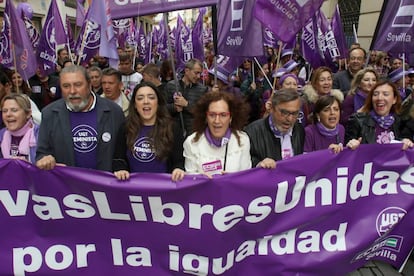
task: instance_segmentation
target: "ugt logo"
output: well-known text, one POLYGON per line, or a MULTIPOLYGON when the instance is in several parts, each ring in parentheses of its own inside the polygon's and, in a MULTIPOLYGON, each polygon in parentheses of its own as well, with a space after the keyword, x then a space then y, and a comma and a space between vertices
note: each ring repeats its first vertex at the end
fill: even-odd
POLYGON ((389 231, 396 224, 404 217, 407 212, 403 209, 399 207, 388 207, 381 211, 377 217, 376 222, 376 226, 378 234, 381 236, 389 231))
POLYGON ((392 27, 399 27, 410 28, 413 26, 414 22, 414 1, 412 0, 400 0, 400 4, 395 16, 393 20, 392 27))

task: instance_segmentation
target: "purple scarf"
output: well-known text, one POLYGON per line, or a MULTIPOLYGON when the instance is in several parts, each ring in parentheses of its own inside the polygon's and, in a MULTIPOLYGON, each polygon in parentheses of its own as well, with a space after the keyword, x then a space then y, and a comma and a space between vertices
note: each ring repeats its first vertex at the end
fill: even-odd
POLYGON ((29 155, 30 147, 36 146, 36 139, 34 133, 34 125, 32 119, 29 119, 23 127, 16 131, 10 131, 6 129, 4 133, 2 142, 1 143, 1 148, 2 154, 4 158, 9 158, 11 157, 10 153, 12 136, 19 137, 23 136, 19 144, 19 155, 29 155))
POLYGON ((318 122, 316 125, 318 130, 320 133, 321 134, 326 137, 333 137, 338 135, 339 131, 338 123, 335 127, 336 128, 330 129, 326 128, 322 123, 318 122))
POLYGON ((214 145, 216 147, 221 147, 227 144, 229 141, 231 135, 231 131, 230 128, 227 129, 223 137, 219 139, 212 137, 211 133, 208 127, 207 127, 204 132, 204 134, 206 138, 210 145, 214 145))
POLYGON ((356 112, 364 105, 365 101, 366 97, 367 99, 367 94, 362 91, 359 88, 354 96, 354 112, 356 112))
POLYGON ((376 112, 372 110, 370 113, 371 116, 380 127, 387 130, 388 129, 392 126, 395 120, 394 115, 390 113, 389 115, 383 116, 379 116, 376 112))

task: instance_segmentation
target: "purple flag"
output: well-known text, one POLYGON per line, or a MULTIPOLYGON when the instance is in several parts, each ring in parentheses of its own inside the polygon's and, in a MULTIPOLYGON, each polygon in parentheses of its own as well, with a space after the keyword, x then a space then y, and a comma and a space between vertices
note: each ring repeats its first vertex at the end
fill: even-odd
POLYGON ((336 6, 336 10, 333 16, 331 23, 331 28, 333 32, 333 35, 336 40, 337 47, 339 51, 339 58, 344 59, 342 58, 347 58, 348 54, 348 48, 346 42, 345 34, 344 33, 343 26, 338 3, 336 6))
POLYGON ((414 64, 414 53, 412 49, 414 48, 414 0, 402 0, 398 1, 384 1, 381 12, 370 49, 373 50, 379 50, 387 52, 393 55, 402 57, 404 53, 409 64, 414 64))
POLYGON ((217 15, 218 19, 217 25, 218 41, 218 54, 229 56, 260 56, 264 55, 263 46, 263 42, 262 27, 258 21, 253 16, 252 12, 254 5, 254 1, 240 0, 234 0, 230 1, 220 1, 219 3, 217 15))
POLYGON ((37 67, 37 64, 33 49, 32 44, 27 34, 26 28, 23 21, 20 16, 18 16, 15 8, 11 0, 7 0, 4 15, 4 22, 8 29, 4 28, 4 32, 6 36, 2 35, 2 53, 4 51, 3 47, 10 47, 11 50, 9 55, 5 55, 6 59, 3 58, 4 66, 9 68, 15 64, 17 70, 21 75, 24 80, 27 80, 34 75, 37 67), (3 41, 6 37, 8 41, 3 41), (12 52, 14 49, 14 56, 12 52))
POLYGON ((266 28, 263 31, 263 42, 264 46, 267 46, 273 48, 278 48, 278 40, 275 35, 270 29, 266 28))
POLYGON ((27 16, 23 14, 22 16, 28 33, 28 35, 32 44, 33 48, 34 49, 36 50, 40 40, 40 34, 38 30, 36 28, 33 23, 27 16))
POLYGON ((189 29, 179 14, 177 20, 177 25, 174 33, 175 35, 175 51, 176 63, 176 67, 179 71, 184 69, 185 63, 193 57, 191 34, 190 29, 189 29))
POLYGON ((298 0, 294 1, 272 0, 257 0, 254 9, 254 16, 266 27, 273 31, 278 38, 283 41, 286 42, 290 41, 314 14, 318 10, 319 10, 324 0, 298 0))
POLYGON ((316 15, 314 15, 305 25, 302 30, 301 43, 302 53, 304 58, 308 61, 311 66, 315 69, 323 65, 324 65, 324 60, 319 50, 318 43, 318 29, 316 15))
MULTIPOLYGON (((113 27, 116 37, 117 41, 117 45, 122 48, 125 48, 129 35, 129 30, 132 23, 133 25, 132 18, 124 18, 126 19, 122 19, 112 20, 113 27)), ((136 39, 132 39, 133 42, 136 39)), ((136 45, 136 44, 137 43, 133 44, 136 45)))
POLYGON ((117 1, 110 1, 110 7, 112 18, 116 19, 121 18, 134 17, 144 15, 160 13, 171 11, 187 9, 209 6, 217 4, 218 0, 173 0, 175 1, 167 0, 144 0, 136 1, 138 0, 131 1, 119 0, 117 1))
POLYGON ((160 22, 158 36, 158 41, 157 48, 158 52, 160 55, 161 59, 165 60, 169 58, 168 50, 167 35, 169 35, 169 27, 165 24, 164 15, 163 16, 160 22))
POLYGON ((41 36, 36 55, 39 66, 42 75, 48 75, 55 72, 57 61, 57 50, 67 43, 66 31, 65 30, 60 14, 56 1, 57 0, 52 0, 50 4, 47 16, 45 22, 43 30, 41 36))
POLYGON ((318 47, 319 51, 324 58, 325 65, 329 67, 333 70, 337 67, 335 65, 335 61, 340 55, 336 40, 336 39, 329 23, 322 11, 317 11, 316 15, 318 30, 318 47))
POLYGON ((146 36, 142 23, 139 28, 137 42, 138 40, 138 45, 139 57, 145 61, 146 62, 148 62, 149 52, 150 51, 148 43, 147 34, 146 36))
MULTIPOLYGON (((4 16, 1 33, 0 34, 0 60, 2 65, 6 68, 13 68, 14 66, 13 61, 14 61, 12 53, 11 29, 10 21, 10 12, 9 10, 5 10, 4 16)), ((11 4, 9 3, 9 5, 13 5, 11 4)))
POLYGON ((70 17, 66 16, 66 26, 67 40, 66 44, 69 45, 69 50, 72 51, 75 47, 75 42, 73 37, 72 28, 70 23, 69 18, 70 17))
POLYGON ((203 34, 203 17, 206 11, 204 8, 203 9, 199 9, 199 14, 197 18, 191 31, 192 41, 192 43, 193 57, 198 59, 202 61, 204 60, 204 55, 203 34))
POLYGON ((99 51, 99 55, 108 58, 110 66, 114 68, 118 68, 118 61, 119 59, 117 49, 115 33, 113 29, 112 24, 111 14, 109 6, 109 0, 93 0, 91 5, 89 8, 86 21, 91 23, 94 27, 99 26, 100 34, 99 51))
MULTIPOLYGON (((99 49, 101 34, 101 29, 99 24, 94 21, 89 20, 85 20, 85 21, 80 31, 75 47, 75 51, 78 55, 78 59, 77 64, 84 65, 88 64, 89 60, 94 57, 98 53, 99 49)), ((92 9, 89 9, 86 16, 87 19, 92 9)))
POLYGON ((76 7, 76 26, 77 26, 81 27, 83 24, 85 20, 85 15, 84 0, 77 0, 76 7))

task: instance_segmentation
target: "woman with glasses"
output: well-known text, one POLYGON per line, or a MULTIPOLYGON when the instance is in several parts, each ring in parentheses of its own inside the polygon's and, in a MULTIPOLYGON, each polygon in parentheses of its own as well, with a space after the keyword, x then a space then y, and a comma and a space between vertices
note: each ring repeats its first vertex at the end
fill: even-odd
POLYGON ((345 129, 339 122, 341 110, 341 105, 338 99, 333 96, 326 95, 319 98, 315 104, 313 115, 313 124, 309 125, 305 128, 305 137, 304 152, 310 152, 330 148, 333 152, 337 153, 343 150, 344 137, 345 129))
POLYGON ((184 147, 185 169, 187 173, 198 174, 204 174, 210 177, 215 174, 221 174, 227 172, 235 172, 251 168, 250 147, 250 142, 248 136, 241 130, 247 122, 248 106, 238 98, 229 93, 223 92, 208 92, 200 98, 193 111, 194 117, 194 121, 193 125, 195 132, 190 135, 184 142, 184 147))
POLYGON ((142 82, 134 88, 126 119, 125 134, 120 133, 119 141, 125 141, 117 147, 116 159, 113 166, 115 176, 121 180, 125 180, 129 178, 129 172, 170 173, 173 181, 181 180, 184 176, 184 162, 182 146, 184 139, 178 125, 175 125, 167 109, 165 99, 162 93, 152 83, 142 82))
POLYGON ((377 51, 376 61, 375 62, 374 66, 373 66, 378 75, 379 78, 386 78, 389 72, 390 72, 389 59, 387 52, 377 51))
POLYGON ((403 142, 403 150, 413 146, 412 140, 402 137, 404 136, 400 133, 401 121, 399 114, 401 110, 401 97, 395 85, 390 80, 382 80, 377 83, 368 95, 364 105, 359 113, 353 114, 350 118, 347 125, 345 133, 345 141, 348 148, 355 149, 361 144, 387 144, 399 141, 403 142))
POLYGON ((24 160, 35 164, 35 159, 39 126, 34 123, 31 116, 31 107, 30 102, 27 96, 22 94, 9 94, 3 98, 1 104, 2 118, 5 128, 1 129, 0 132, 1 158, 11 158, 24 160))

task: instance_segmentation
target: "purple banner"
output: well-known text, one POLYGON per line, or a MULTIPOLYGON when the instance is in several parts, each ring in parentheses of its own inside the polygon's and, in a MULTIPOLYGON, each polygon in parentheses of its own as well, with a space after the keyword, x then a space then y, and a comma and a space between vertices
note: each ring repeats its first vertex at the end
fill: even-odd
POLYGON ((232 174, 224 174, 210 179, 201 175, 186 176, 182 182, 172 182, 168 174, 132 174, 130 181, 117 181, 111 173, 67 167, 58 167, 51 171, 42 171, 27 163, 16 160, 0 160, 0 213, 2 241, 0 245, 0 275, 119 275, 170 275, 174 274, 219 275, 226 273, 231 275, 344 275, 372 259, 387 261, 397 267, 401 266, 413 245, 414 209, 414 150, 401 151, 401 144, 384 145, 362 145, 355 151, 346 149, 338 155, 326 150, 298 156, 279 162, 275 170, 254 169, 232 174))
POLYGON ((314 15, 305 25, 302 30, 301 45, 303 56, 309 63, 314 69, 315 69, 325 64, 324 60, 318 46, 318 29, 316 15, 314 15))
POLYGON ((414 12, 413 14, 414 6, 414 0, 399 0, 395 1, 384 1, 384 2, 375 33, 370 49, 373 50, 379 50, 387 52, 393 55, 402 57, 405 52, 406 62, 412 65, 414 64, 414 54, 412 50, 414 47, 414 12))
POLYGON ((155 14, 165 12, 177 10, 188 9, 199 7, 215 5, 219 0, 177 0, 173 1, 167 0, 139 0, 141 1, 133 0, 115 0, 110 2, 110 7, 112 18, 116 19, 121 18, 133 17, 151 14, 155 14))
POLYGON ((217 16, 218 18, 217 26, 218 42, 218 54, 226 56, 242 56, 247 57, 264 55, 263 46, 263 40, 262 27, 259 21, 254 18, 252 12, 254 5, 254 1, 242 0, 238 0, 234 1, 219 1, 217 16))
POLYGON ((321 6, 324 0, 296 0, 292 1, 278 0, 257 0, 254 9, 254 16, 266 27, 273 31, 279 39, 285 42, 289 42, 315 13, 321 6))
POLYGON ((331 28, 333 32, 334 36, 336 40, 336 45, 339 51, 339 58, 343 59, 348 57, 348 48, 346 42, 346 38, 344 32, 343 25, 338 4, 337 3, 336 8, 336 9, 331 22, 331 28))

